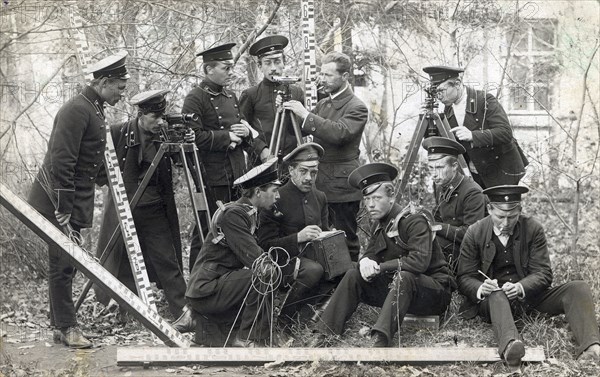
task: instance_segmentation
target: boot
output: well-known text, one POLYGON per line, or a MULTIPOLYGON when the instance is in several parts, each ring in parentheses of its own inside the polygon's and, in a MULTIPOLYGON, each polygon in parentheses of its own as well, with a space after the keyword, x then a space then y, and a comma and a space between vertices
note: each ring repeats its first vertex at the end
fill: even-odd
POLYGON ((192 309, 189 305, 185 305, 182 311, 183 311, 181 315, 177 320, 172 323, 173 328, 174 328, 181 333, 195 332, 196 326, 196 319, 194 318, 194 314, 192 309))
POLYGON ((82 330, 75 326, 70 327, 59 330, 59 335, 55 330, 54 335, 54 341, 57 343, 62 343, 67 346, 71 348, 80 349, 90 348, 94 345, 83 335, 82 330))

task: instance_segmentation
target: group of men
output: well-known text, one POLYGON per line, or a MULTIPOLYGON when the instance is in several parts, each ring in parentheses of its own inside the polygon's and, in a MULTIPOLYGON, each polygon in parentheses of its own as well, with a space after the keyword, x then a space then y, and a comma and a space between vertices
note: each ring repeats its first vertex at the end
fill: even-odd
MULTIPOLYGON (((344 230, 347 250, 355 265, 333 283, 338 285, 315 326, 315 345, 323 345, 329 334, 340 334, 360 302, 382 308, 372 331, 373 347, 389 347, 406 314, 439 315, 446 311, 456 287, 466 298, 465 315, 478 313, 491 322, 499 344, 499 354, 511 365, 519 364, 525 348, 514 325, 513 312, 535 310, 551 314, 565 313, 573 331, 579 359, 600 358, 600 343, 591 292, 584 282, 574 282, 551 288, 552 274, 543 228, 538 222, 521 213, 521 196, 528 189, 517 185, 527 163, 515 141, 506 113, 492 95, 464 86, 460 69, 441 66, 425 67, 457 141, 433 136, 423 141, 435 186, 436 202, 432 218, 411 206, 403 208, 397 203, 394 181, 399 170, 386 163, 359 164, 359 143, 369 115, 366 105, 354 94, 348 82, 352 68, 350 58, 342 53, 329 53, 322 58, 320 78, 326 96, 312 109, 304 108, 302 90, 294 84, 283 84, 275 78, 284 73, 286 37, 270 36, 257 41, 250 49, 264 75, 263 82, 242 92, 240 100, 227 88, 232 78, 234 44, 221 45, 202 52, 204 80, 186 96, 181 112, 197 114, 183 142, 196 144, 200 158, 206 198, 213 221, 196 227, 190 250, 190 277, 186 286, 182 271, 181 242, 173 192, 171 156, 167 154, 160 162, 132 213, 150 277, 163 287, 176 328, 182 332, 195 331, 198 343, 252 347, 267 344, 273 302, 261 293, 259 280, 277 275, 279 266, 261 264, 267 251, 284 249, 289 259, 281 268, 282 288, 287 290, 282 312, 293 316, 304 299, 325 283, 323 265, 305 255, 306 246, 328 229, 344 230), (367 247, 361 254, 356 217, 362 204, 372 223, 367 247), (278 114, 284 117, 281 147, 273 154, 273 127, 278 114), (302 136, 312 135, 313 142, 298 145, 291 117, 295 117, 302 136), (213 325, 218 338, 206 341, 204 332, 213 325), (463 174, 457 161, 463 155, 470 171, 463 174), (289 180, 282 185, 279 164, 289 173, 289 180), (223 326, 239 328, 232 339, 223 326), (284 88, 290 96, 282 102, 280 93, 284 88), (203 243, 199 232, 207 235, 203 243)), ((102 60, 92 70, 95 79, 79 94, 62 107, 56 117, 44 163, 30 195, 30 203, 56 226, 71 226, 75 231, 91 225, 95 183, 106 183, 102 160, 106 131, 104 103, 113 105, 121 99, 127 79, 126 56, 119 55, 102 60)), ((160 89, 137 94, 130 102, 139 109, 136 118, 110 128, 128 196, 133 196, 159 150, 167 90, 160 89)), ((59 248, 49 247, 50 314, 56 341, 78 349, 92 346, 77 326, 71 290, 74 268, 59 248)), ((105 266, 133 289, 134 285, 122 245, 105 266)), ((113 204, 107 201, 98 250, 103 250, 117 223, 113 204)))

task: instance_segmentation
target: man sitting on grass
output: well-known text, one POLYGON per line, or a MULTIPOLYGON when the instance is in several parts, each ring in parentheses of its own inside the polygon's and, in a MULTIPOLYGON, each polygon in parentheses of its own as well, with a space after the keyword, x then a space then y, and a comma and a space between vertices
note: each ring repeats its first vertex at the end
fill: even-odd
POLYGON ((589 286, 584 281, 575 281, 552 287, 552 270, 544 230, 539 222, 521 213, 521 194, 528 192, 526 187, 511 185, 491 187, 482 192, 489 197, 488 216, 469 227, 464 237, 459 258, 457 275, 460 292, 466 296, 472 309, 465 311, 466 317, 472 317, 477 313, 492 323, 494 334, 499 343, 498 350, 509 366, 518 367, 525 351, 513 318, 513 311, 522 312, 533 310, 552 315, 564 314, 572 330, 577 346, 576 353, 579 360, 600 360, 600 336, 595 316, 593 300, 589 286))

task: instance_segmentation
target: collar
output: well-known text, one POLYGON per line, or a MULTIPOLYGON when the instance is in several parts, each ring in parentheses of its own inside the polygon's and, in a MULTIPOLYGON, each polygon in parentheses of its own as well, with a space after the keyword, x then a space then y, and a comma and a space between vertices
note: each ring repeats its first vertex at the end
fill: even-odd
POLYGON ((467 93, 466 99, 467 103, 465 104, 466 112, 469 113, 475 114, 477 111, 478 106, 477 103, 478 100, 477 91, 473 88, 465 86, 465 89, 467 93))
POLYGON ((448 185, 442 187, 440 198, 441 199, 447 201, 449 200, 454 191, 456 191, 464 179, 466 177, 462 174, 458 173, 456 173, 452 180, 448 183, 448 185))
POLYGON ((104 111, 105 101, 95 89, 88 85, 84 88, 80 94, 95 108, 98 114, 104 118, 104 111))
POLYGON ((336 99, 338 97, 345 91, 349 88, 349 85, 347 81, 345 84, 345 87, 334 94, 329 96, 331 100, 336 99))
POLYGON ((468 94, 467 87, 463 85, 463 91, 460 100, 452 105, 454 109, 466 109, 466 105, 468 100, 468 94))
POLYGON ((262 84, 263 82, 263 85, 271 87, 279 87, 280 85, 279 83, 268 80, 266 77, 263 77, 262 84))
POLYGON ((222 85, 217 84, 213 82, 208 79, 204 79, 200 84, 200 88, 205 91, 212 95, 217 96, 221 94, 226 95, 228 95, 225 89, 222 85))

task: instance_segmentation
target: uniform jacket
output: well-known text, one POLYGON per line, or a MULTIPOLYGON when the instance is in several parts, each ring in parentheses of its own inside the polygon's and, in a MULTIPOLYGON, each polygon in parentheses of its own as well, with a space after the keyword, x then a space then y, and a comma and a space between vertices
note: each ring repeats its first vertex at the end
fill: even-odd
POLYGON ((485 198, 481 188, 471 177, 465 176, 459 173, 453 179, 447 187, 436 187, 436 200, 437 204, 434 214, 434 221, 441 223, 442 229, 436 233, 436 239, 444 251, 452 254, 459 251, 461 243, 468 227, 484 217, 485 215, 485 198))
MULTIPOLYGON (((534 219, 521 214, 513 232, 513 254, 515 266, 525 293, 525 301, 533 299, 540 293, 551 286, 553 278, 545 234, 541 224, 534 219)), ((494 275, 494 267, 492 263, 496 253, 495 245, 492 240, 493 228, 492 218, 488 216, 469 227, 462 243, 457 275, 460 292, 464 295, 473 303, 478 303, 476 295, 478 289, 485 279, 477 270, 480 270, 493 279, 494 275)))
POLYGON ((105 120, 103 111, 104 101, 92 87, 86 86, 82 92, 71 99, 61 107, 56 116, 42 167, 32 186, 28 201, 35 208, 43 214, 53 216, 56 209, 60 212, 71 214, 71 222, 83 228, 91 227, 93 217, 95 185, 97 176, 103 167, 106 132, 105 120), (44 187, 52 192, 57 206, 51 201, 44 187))
POLYGON ((348 175, 359 166, 359 147, 363 131, 368 119, 368 110, 366 106, 352 91, 349 86, 334 99, 328 97, 318 102, 314 110, 306 118, 302 127, 303 132, 314 136, 314 141, 322 146, 325 152, 319 166, 319 173, 316 180, 316 186, 326 194, 329 203, 359 201, 363 198, 360 190, 350 187, 347 182, 348 175))
MULTIPOLYGON (((463 126, 472 131, 473 138, 472 142, 460 142, 467 150, 466 155, 476 168, 486 188, 498 185, 516 184, 524 174, 524 168, 526 164, 520 153, 512 132, 511 125, 505 112, 495 97, 491 94, 467 87, 467 106, 463 126)), ((452 128, 452 123, 457 124, 453 113, 448 105, 444 111, 452 128)))
MULTIPOLYGON (((111 126, 111 132, 115 145, 115 149, 122 175, 123 180, 129 201, 131 201, 142 179, 146 168, 141 164, 142 154, 140 140, 140 131, 136 118, 124 123, 111 126)), ((170 156, 166 153, 161 160, 149 183, 156 186, 167 214, 167 218, 179 263, 182 264, 182 253, 179 223, 172 184, 172 176, 170 156)), ((105 199, 103 218, 98 240, 97 254, 99 258, 109 241, 114 229, 120 227, 112 195, 108 194, 105 199)), ((126 254, 125 245, 123 241, 117 244, 103 266, 116 277, 121 263, 128 263, 121 260, 126 254)), ((107 295, 100 290, 95 290, 102 303, 102 297, 107 295)), ((161 141, 156 141, 157 151, 161 141)), ((134 218, 137 212, 133 209, 134 218)))
POLYGON ((279 190, 280 197, 272 210, 263 210, 260 214, 259 227, 257 231, 260 245, 266 250, 273 246, 282 247, 293 257, 299 255, 300 249, 297 240, 297 233, 309 225, 317 225, 323 230, 328 230, 328 209, 326 196, 323 192, 315 188, 307 193, 303 193, 289 180, 279 190))
POLYGON ((402 210, 398 204, 394 204, 389 214, 383 219, 374 224, 375 228, 363 258, 370 258, 379 264, 399 258, 401 270, 407 271, 416 275, 423 274, 430 276, 445 286, 456 286, 450 275, 446 260, 437 242, 433 242, 430 227, 425 217, 420 214, 410 214, 402 218, 397 225, 400 238, 405 245, 400 245, 393 239, 386 235, 386 230, 402 210))
MULTIPOLYGON (((259 84, 251 87, 243 91, 240 96, 240 108, 243 116, 259 133, 258 138, 254 139, 254 149, 257 156, 265 148, 269 148, 275 119, 276 109, 275 100, 279 91, 284 91, 284 86, 264 78, 259 84)), ((289 116, 285 124, 284 130, 286 130, 285 142, 283 150, 284 155, 290 153, 297 145, 295 136, 289 116)), ((291 99, 304 103, 304 97, 302 89, 296 85, 289 85, 291 99)))
POLYGON ((192 298, 199 298, 211 295, 214 291, 218 282, 218 278, 230 272, 245 268, 251 268, 253 263, 263 252, 250 228, 257 222, 251 217, 256 216, 256 209, 247 198, 242 197, 232 206, 226 208, 221 216, 220 227, 226 239, 216 244, 211 241, 217 236, 213 232, 209 232, 190 274, 186 296, 192 298))
POLYGON ((233 181, 245 173, 246 166, 243 148, 249 147, 250 137, 246 138, 241 145, 237 145, 234 149, 230 149, 229 127, 240 122, 242 118, 237 99, 234 93, 208 80, 203 80, 199 86, 191 90, 184 100, 182 113, 196 113, 199 117, 198 121, 191 121, 191 127, 195 132, 195 139, 203 167, 204 181, 210 186, 233 186, 233 181))

